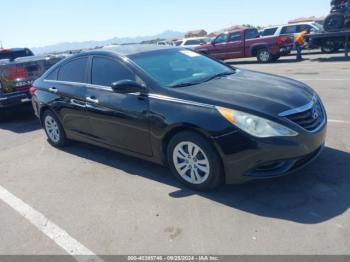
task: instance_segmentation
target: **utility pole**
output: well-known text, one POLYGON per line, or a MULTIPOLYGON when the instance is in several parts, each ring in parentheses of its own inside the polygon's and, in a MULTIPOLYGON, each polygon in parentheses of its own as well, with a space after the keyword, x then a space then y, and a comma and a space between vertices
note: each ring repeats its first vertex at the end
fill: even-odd
POLYGON ((0 42, 0 49, 3 49, 3 45, 1 39, 0 42))

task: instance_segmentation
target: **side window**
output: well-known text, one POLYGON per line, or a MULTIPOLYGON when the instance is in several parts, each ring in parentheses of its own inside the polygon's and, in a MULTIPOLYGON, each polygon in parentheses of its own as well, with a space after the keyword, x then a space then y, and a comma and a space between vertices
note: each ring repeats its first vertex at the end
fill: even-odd
POLYGON ((300 33, 306 30, 311 30, 311 26, 309 25, 299 25, 297 28, 297 33, 300 33))
POLYGON ((104 86, 111 86, 112 83, 122 80, 135 80, 135 76, 133 72, 117 61, 111 59, 100 57, 94 57, 93 62, 91 76, 91 80, 92 84, 104 86))
POLYGON ((229 37, 229 42, 231 42, 240 41, 241 39, 241 33, 239 32, 234 32, 236 33, 231 33, 229 37))
POLYGON ((215 44, 218 44, 227 42, 228 35, 226 34, 222 34, 218 36, 215 40, 215 44))
POLYGON ((251 29, 253 30, 247 30, 245 34, 245 39, 254 39, 259 37, 260 36, 258 31, 255 29, 251 29))
POLYGON ((295 25, 293 26, 289 26, 283 27, 282 31, 281 32, 282 36, 284 34, 293 34, 297 33, 297 26, 295 25))
POLYGON ((57 79, 59 68, 57 68, 54 70, 46 76, 45 80, 57 80, 57 79))
POLYGON ((72 82, 85 83, 86 81, 86 68, 88 59, 87 57, 83 57, 71 61, 61 66, 61 67, 58 74, 58 80, 63 81, 72 82))

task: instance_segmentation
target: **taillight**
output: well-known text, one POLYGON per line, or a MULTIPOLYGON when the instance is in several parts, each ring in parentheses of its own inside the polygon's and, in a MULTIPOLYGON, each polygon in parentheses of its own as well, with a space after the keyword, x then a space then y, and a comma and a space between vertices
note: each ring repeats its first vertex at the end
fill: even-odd
POLYGON ((31 97, 34 96, 35 93, 37 89, 33 86, 32 85, 29 89, 29 93, 31 97))

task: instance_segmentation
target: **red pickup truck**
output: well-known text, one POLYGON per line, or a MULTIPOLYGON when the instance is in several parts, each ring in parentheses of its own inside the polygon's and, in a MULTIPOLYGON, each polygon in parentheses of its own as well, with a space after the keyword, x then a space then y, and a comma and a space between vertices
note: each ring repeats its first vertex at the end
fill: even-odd
POLYGON ((225 60, 237 58, 252 57, 257 57, 259 62, 264 63, 274 62, 278 60, 280 56, 289 53, 293 46, 293 40, 287 36, 274 36, 261 38, 257 29, 253 28, 242 29, 223 33, 216 37, 210 44, 202 45, 196 48, 197 51, 221 60, 225 60))

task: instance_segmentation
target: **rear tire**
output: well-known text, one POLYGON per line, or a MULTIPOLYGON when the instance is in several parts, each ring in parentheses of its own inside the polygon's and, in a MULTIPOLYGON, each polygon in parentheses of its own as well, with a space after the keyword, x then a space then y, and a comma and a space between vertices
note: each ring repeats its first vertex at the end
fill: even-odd
POLYGON ((59 148, 65 147, 68 143, 69 142, 67 138, 64 130, 60 121, 54 113, 50 110, 46 110, 43 114, 42 119, 43 126, 48 138, 48 142, 53 146, 59 148))
POLYGON ((179 181, 187 187, 197 191, 212 191, 218 188, 223 182, 223 169, 221 160, 214 146, 198 133, 188 131, 184 131, 177 134, 170 140, 167 149, 167 158, 169 166, 172 172, 179 181))
POLYGON ((259 49, 257 52, 257 59, 259 63, 269 63, 273 61, 273 55, 267 50, 269 49, 264 48, 263 49, 259 49))
POLYGON ((345 24, 345 18, 343 14, 341 13, 333 13, 326 18, 324 24, 324 29, 327 31, 331 32, 338 31, 344 28, 345 24))
POLYGON ((338 45, 333 41, 330 40, 323 42, 321 49, 322 53, 329 54, 338 52, 340 48, 339 45, 338 45))
POLYGON ((337 53, 339 50, 339 48, 322 47, 321 47, 321 49, 322 53, 327 54, 337 53))

